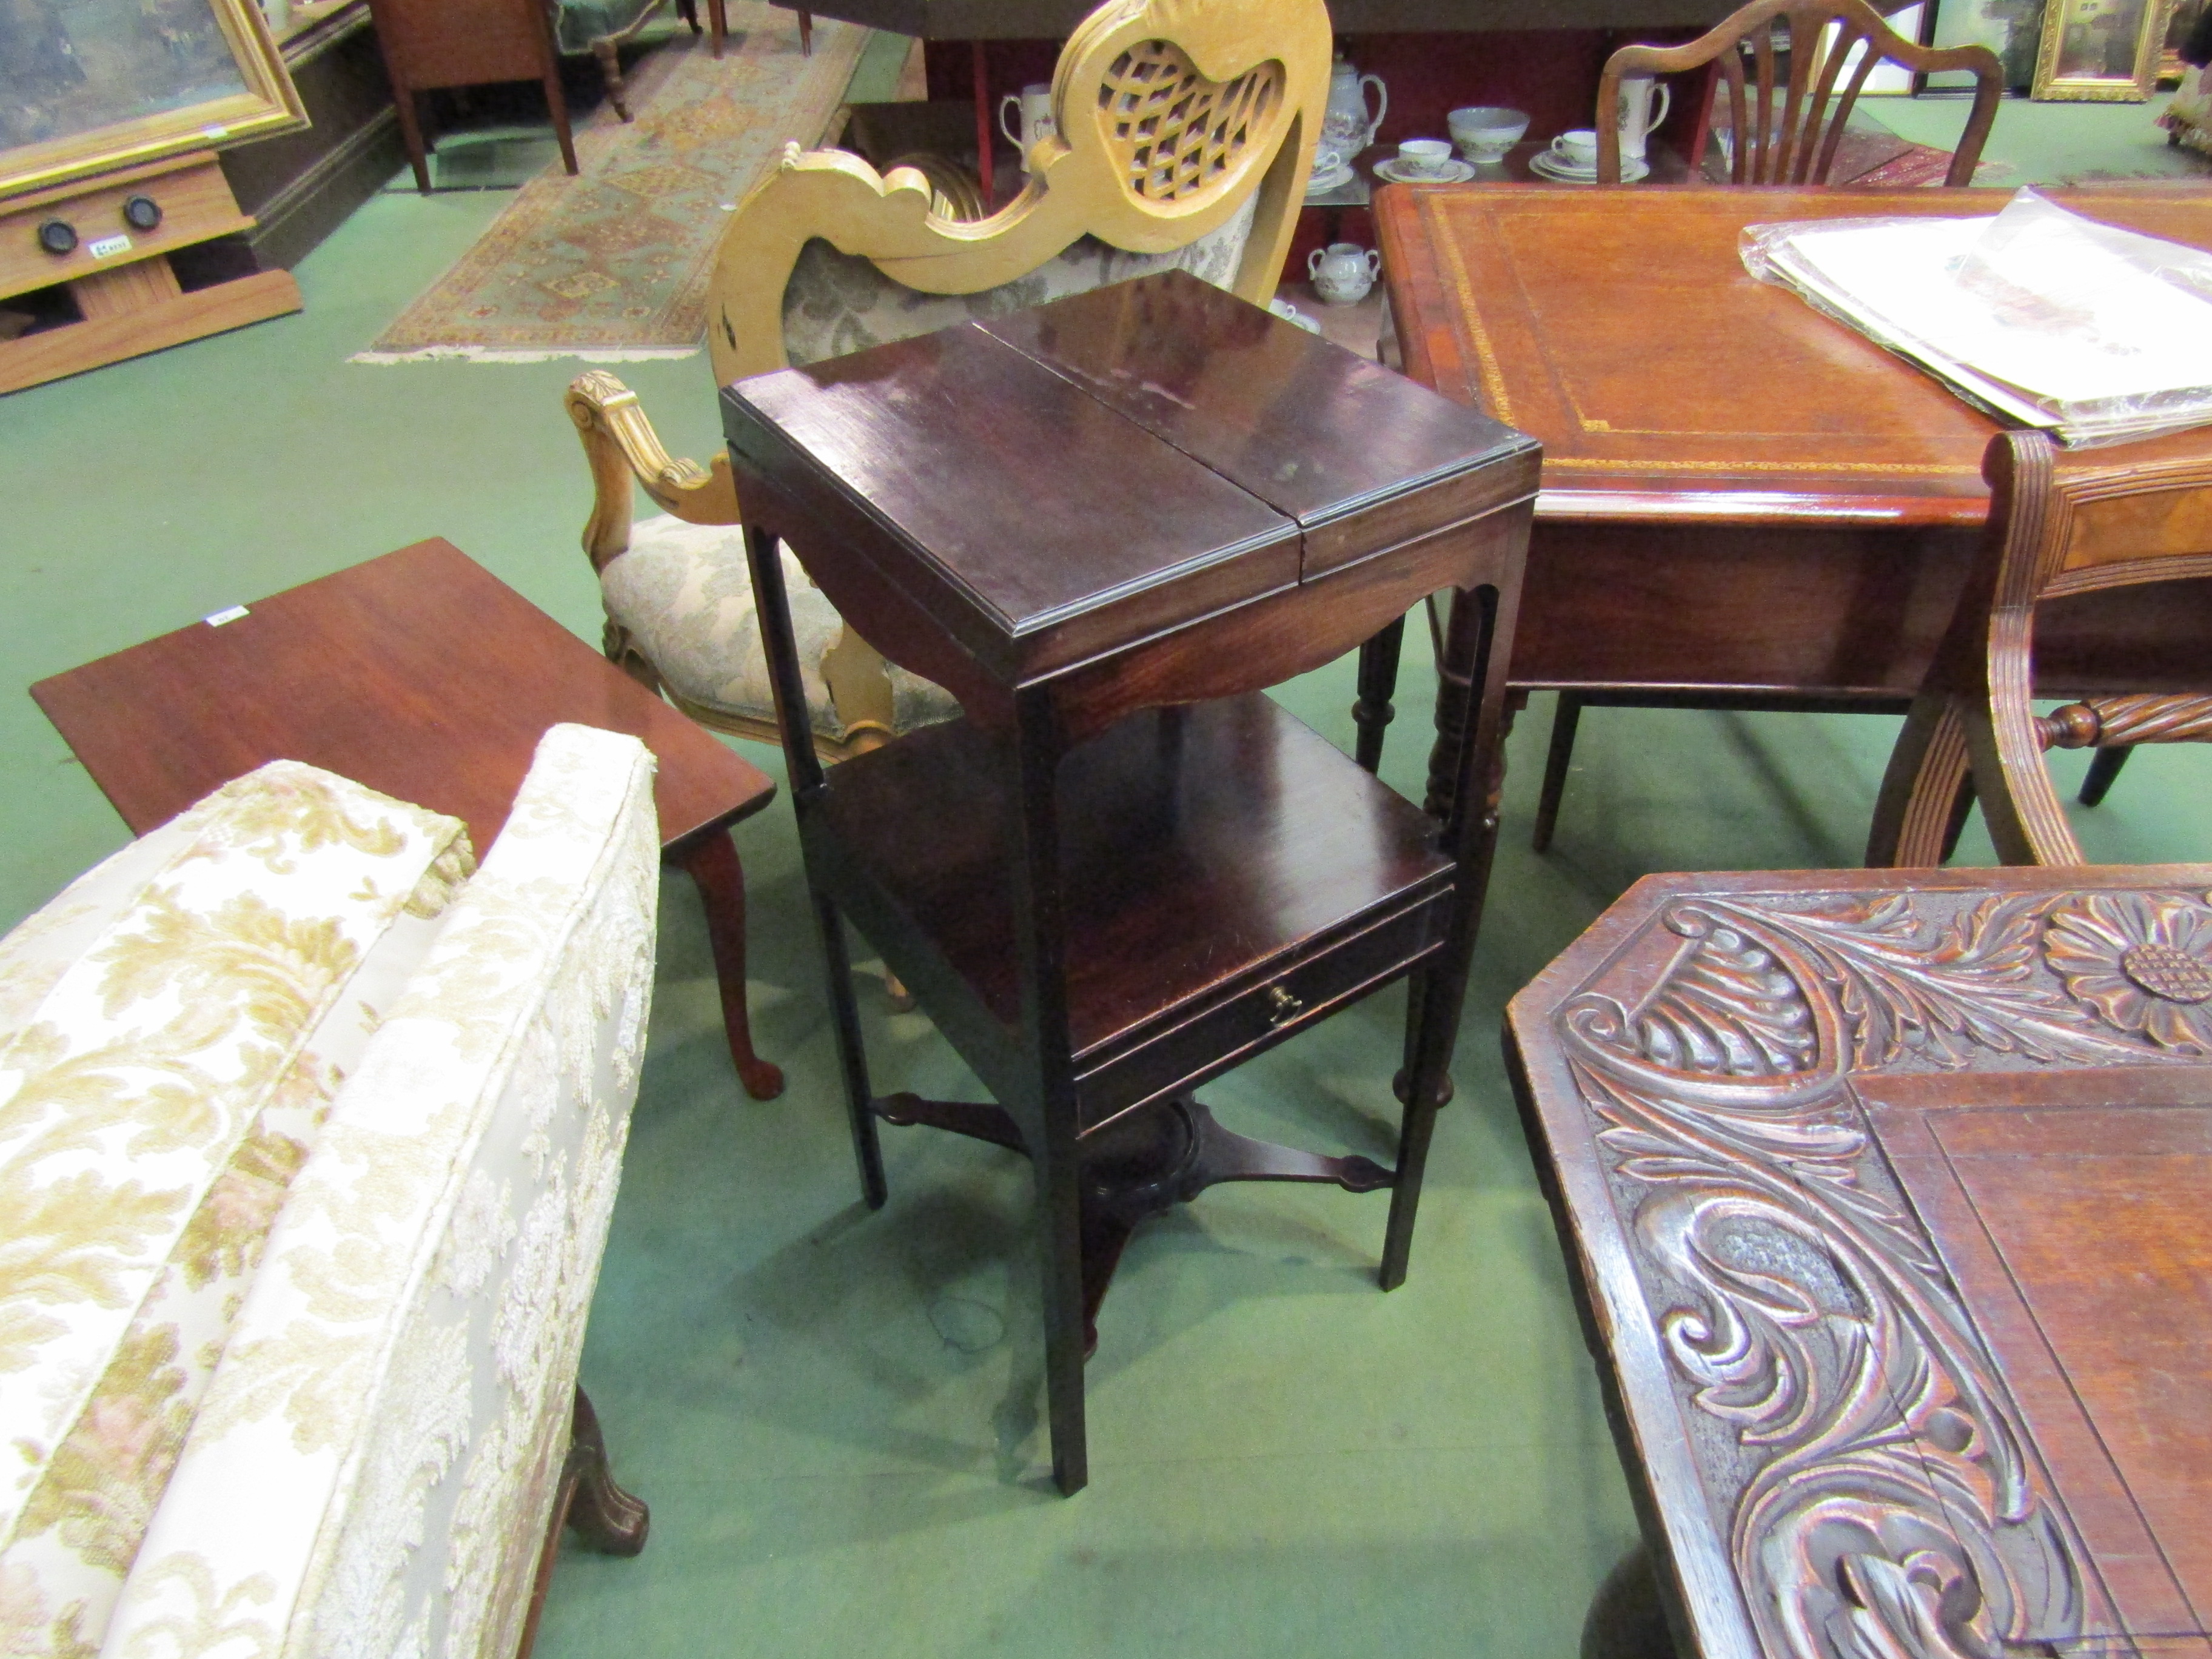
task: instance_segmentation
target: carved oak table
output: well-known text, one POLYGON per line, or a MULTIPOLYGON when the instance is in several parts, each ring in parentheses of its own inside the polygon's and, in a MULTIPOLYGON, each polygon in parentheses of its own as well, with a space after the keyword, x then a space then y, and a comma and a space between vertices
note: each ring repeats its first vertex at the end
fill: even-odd
MULTIPOLYGON (((1547 1188, 1678 1651, 1710 1656, 2212 1655, 2212 866, 1653 877, 1638 884, 1510 1005, 1506 1043, 1533 1149, 1547 1188)), ((1642 1651, 1605 1626, 1602 1595, 1585 1634, 1585 1654, 1642 1651)))
POLYGON ((1131 1228, 1222 1180, 1291 1180, 1393 1191, 1380 1274, 1385 1290, 1403 1279, 1433 1115, 1450 1094, 1449 1066, 1492 839, 1504 676, 1539 455, 1527 439, 1182 273, 1170 273, 726 387, 723 411, 778 701, 807 875, 821 921, 865 1195, 884 1201, 876 1121, 929 1123, 1024 1151, 1036 1170, 1054 1474, 1064 1492, 1085 1482, 1082 1370, 1088 1329, 1131 1228), (1455 592, 1444 660, 1478 708, 1454 756, 1460 788, 1441 827, 1279 707, 1261 689, 1332 659, 1443 588, 1455 592), (1189 1091, 1354 1000, 1411 977, 1397 1167, 1292 1151, 1231 1134, 1189 1091), (781 538, 846 618, 889 659, 951 690, 965 713, 823 772, 811 746, 777 542, 781 538), (996 1105, 873 1095, 843 959, 841 915, 861 927, 995 1097, 996 1105))

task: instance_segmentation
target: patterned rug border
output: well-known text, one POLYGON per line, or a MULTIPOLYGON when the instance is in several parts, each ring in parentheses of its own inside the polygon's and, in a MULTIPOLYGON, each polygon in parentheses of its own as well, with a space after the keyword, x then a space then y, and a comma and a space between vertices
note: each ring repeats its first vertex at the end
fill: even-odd
POLYGON ((347 362, 375 366, 392 366, 442 361, 463 361, 484 363, 533 363, 565 359, 592 363, 613 363, 684 359, 699 356, 704 348, 704 342, 693 347, 586 348, 523 349, 469 345, 431 346, 402 351, 365 350, 349 356, 347 362))
MULTIPOLYGON (((686 358, 703 349, 705 293, 720 224, 695 246, 675 252, 676 270, 602 287, 635 302, 559 322, 505 308, 500 289, 537 248, 562 252, 563 228, 589 232, 598 228, 584 193, 622 187, 612 182, 632 151, 649 161, 653 145, 663 142, 664 124, 654 120, 701 106, 702 81, 776 62, 788 53, 787 98, 770 101, 735 143, 757 148, 751 172, 710 185, 705 194, 741 200, 791 137, 815 143, 836 118, 870 31, 866 27, 821 20, 811 58, 799 58, 793 15, 752 0, 731 4, 730 47, 720 61, 708 58, 705 42, 678 37, 647 53, 630 81, 636 122, 617 118, 610 106, 577 131, 580 175, 571 179, 556 162, 525 185, 483 234, 349 362, 373 367, 428 362, 532 363, 565 359, 598 363, 686 358)), ((605 275, 605 266, 582 268, 587 276, 605 275)))

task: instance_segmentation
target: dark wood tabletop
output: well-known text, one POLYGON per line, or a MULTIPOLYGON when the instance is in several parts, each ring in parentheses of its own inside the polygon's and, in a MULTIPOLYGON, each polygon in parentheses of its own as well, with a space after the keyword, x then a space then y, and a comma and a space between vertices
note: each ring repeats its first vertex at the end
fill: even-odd
POLYGON ((1729 1657, 2014 1653, 2212 1656, 2212 866, 1655 876, 1638 884, 1510 1004, 1508 1058, 1681 1654, 1729 1657))
POLYGON ((277 757, 317 764, 395 798, 463 818, 480 855, 496 837, 545 729, 569 721, 636 735, 657 757, 655 797, 664 846, 684 848, 761 809, 775 796, 775 781, 691 722, 450 544, 431 539, 255 602, 220 626, 203 621, 33 684, 30 692, 133 831, 141 835, 225 782, 277 757))
MULTIPOLYGON (((1516 686, 1725 690, 1897 701, 1912 696, 1951 612, 1988 502, 1979 461, 1994 423, 1915 368, 1743 268, 1737 245, 1745 225, 1810 217, 1995 213, 2008 198, 1997 191, 1470 186, 1389 186, 1377 194, 1377 227, 1398 337, 1409 374, 1540 438, 1546 459, 1511 677, 1516 686)), ((2053 615, 2038 645, 2052 683, 2099 690, 2126 678, 2130 651, 2190 653, 2212 625, 2212 603, 2145 588, 2053 615)), ((2179 186, 2053 191, 2053 198, 2090 217, 2212 248, 2212 191, 2179 186)))
POLYGON ((1526 498, 1538 458, 1523 435, 1449 405, 1373 362, 1332 347, 1183 272, 1103 288, 1030 311, 744 380, 724 391, 725 419, 752 523, 805 526, 793 547, 839 609, 887 654, 953 690, 973 721, 1005 724, 1015 690, 1078 675, 1115 707, 1066 702, 1062 712, 1098 729, 1139 676, 1200 635, 1219 639, 1231 613, 1267 616, 1266 637, 1240 640, 1243 653, 1177 663, 1181 702, 1273 683, 1341 652, 1355 617, 1371 632, 1388 621, 1401 571, 1374 558, 1424 529, 1425 558, 1443 551, 1439 524, 1476 535, 1504 533, 1496 508, 1526 498), (1258 607, 1305 589, 1303 603, 1258 607), (831 528, 837 557, 817 556, 831 528))

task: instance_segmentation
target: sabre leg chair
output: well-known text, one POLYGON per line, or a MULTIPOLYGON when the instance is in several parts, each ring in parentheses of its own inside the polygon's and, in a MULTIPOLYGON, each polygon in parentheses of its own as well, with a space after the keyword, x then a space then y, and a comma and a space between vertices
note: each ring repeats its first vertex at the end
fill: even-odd
POLYGON ((2003 432, 1992 440, 1984 462, 1993 503, 1981 557, 1888 764, 1869 844, 1869 866, 1936 865, 1961 784, 1970 777, 1997 851, 2006 864, 2074 865, 2086 862, 2043 762, 2048 749, 2212 740, 2212 646, 2197 640, 2179 658, 2163 656, 2148 641, 2136 659, 2151 684, 2136 692, 2093 695, 2039 717, 2033 710, 2038 610, 2052 602, 2141 584, 2189 583, 2212 578, 2212 434, 2202 430, 2118 448, 2063 453, 2040 431, 2003 432))
MULTIPOLYGON (((1731 185, 1822 185, 1829 183, 1839 142, 1869 75, 1881 62, 1900 64, 1917 72, 1967 70, 1975 76, 1974 102, 1943 184, 1948 188, 1970 185, 2002 94, 2002 66, 1986 46, 1923 47, 1896 34, 1864 0, 1754 0, 1696 40, 1676 47, 1626 45, 1612 54, 1602 72, 1596 101, 1600 185, 1620 182, 1620 90, 1623 78, 1637 75, 1667 76, 1713 65, 1729 106, 1731 185)), ((1559 692, 1531 843, 1537 851, 1547 849, 1554 832, 1582 712, 1590 707, 1699 708, 1763 711, 1902 713, 1905 702, 1705 696, 1698 694, 1568 690, 1559 692)))

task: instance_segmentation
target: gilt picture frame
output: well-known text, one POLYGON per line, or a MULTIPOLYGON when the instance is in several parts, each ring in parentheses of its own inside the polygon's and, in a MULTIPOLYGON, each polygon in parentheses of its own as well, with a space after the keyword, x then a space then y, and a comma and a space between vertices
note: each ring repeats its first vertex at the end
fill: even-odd
POLYGON ((274 38, 253 0, 0 0, 0 202, 112 170, 304 126, 307 119, 274 38))
POLYGON ((2168 19, 2174 0, 2049 0, 2044 17, 2032 97, 2046 101, 2148 101, 2154 90, 2168 19))

